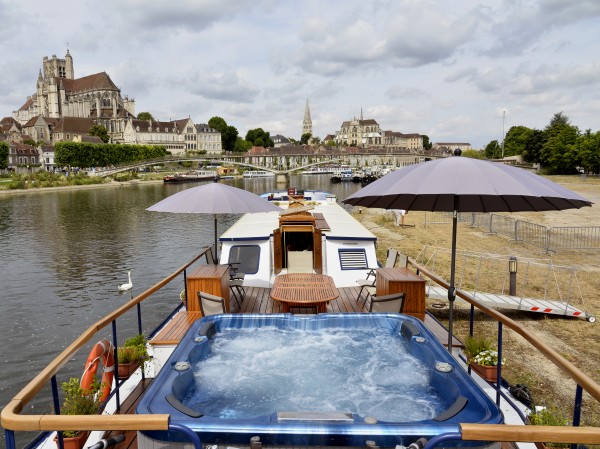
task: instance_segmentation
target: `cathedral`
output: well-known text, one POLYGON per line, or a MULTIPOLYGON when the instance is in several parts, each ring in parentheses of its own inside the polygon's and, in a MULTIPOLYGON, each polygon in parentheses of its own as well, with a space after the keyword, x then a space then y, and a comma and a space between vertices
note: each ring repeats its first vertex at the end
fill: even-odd
POLYGON ((91 123, 104 126, 111 136, 113 142, 123 141, 123 134, 127 120, 135 116, 135 101, 126 97, 122 97, 120 89, 116 86, 106 72, 102 72, 80 78, 75 78, 73 59, 68 49, 64 59, 60 59, 53 55, 51 59, 45 56, 37 80, 35 93, 31 95, 18 111, 13 112, 13 118, 27 131, 28 127, 37 134, 30 137, 40 140, 51 140, 54 125, 62 119, 69 118, 87 119, 91 123), (44 130, 40 125, 40 120, 46 123, 48 128, 48 135, 38 135, 44 130))

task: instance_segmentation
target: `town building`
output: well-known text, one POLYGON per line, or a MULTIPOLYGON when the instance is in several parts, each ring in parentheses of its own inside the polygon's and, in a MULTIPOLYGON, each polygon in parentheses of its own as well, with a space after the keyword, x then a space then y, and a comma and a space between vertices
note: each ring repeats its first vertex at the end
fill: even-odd
POLYGON ((113 143, 124 143, 154 145, 164 145, 172 154, 183 154, 189 151, 203 151, 209 154, 222 154, 221 137, 219 132, 204 124, 195 125, 191 118, 166 121, 154 120, 150 121, 138 120, 135 116, 135 100, 124 96, 105 71, 80 78, 75 78, 73 58, 68 49, 64 59, 44 56, 34 92, 18 110, 13 112, 13 118, 2 119, 2 128, 20 128, 33 140, 39 142, 54 143, 60 141, 91 141, 86 138, 92 125, 100 125, 105 127, 113 143))
POLYGON ((205 124, 194 124, 190 118, 165 122, 161 121, 130 119, 127 122, 123 136, 125 144, 162 145, 170 152, 175 155, 180 155, 189 152, 204 152, 208 154, 222 154, 221 133, 205 124))
MULTIPOLYGON (((37 116, 49 119, 58 119, 70 117, 92 119, 94 123, 105 127, 114 142, 122 141, 122 136, 127 118, 134 116, 135 112, 135 101, 121 95, 121 91, 113 82, 106 72, 102 72, 80 78, 75 78, 73 59, 68 49, 65 58, 61 59, 53 55, 52 58, 44 57, 42 63, 42 68, 38 74, 35 93, 28 97, 19 110, 13 112, 13 118, 22 125, 26 125, 37 116)), ((48 133, 53 134, 53 130, 49 128, 48 133)), ((63 128, 63 133, 68 131, 63 128)))
POLYGON ((290 139, 289 139, 282 135, 278 134, 270 138, 272 139, 274 143, 274 147, 276 148, 287 145, 290 145, 291 143, 290 139))

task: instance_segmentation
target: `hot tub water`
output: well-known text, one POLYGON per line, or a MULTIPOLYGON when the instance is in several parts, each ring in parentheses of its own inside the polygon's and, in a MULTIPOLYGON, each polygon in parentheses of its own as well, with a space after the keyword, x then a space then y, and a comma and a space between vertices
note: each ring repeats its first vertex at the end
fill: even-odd
POLYGON ((260 334, 251 329, 234 329, 222 334, 217 334, 212 342, 210 356, 194 365, 195 386, 181 402, 194 410, 203 410, 204 415, 226 419, 252 418, 277 412, 329 411, 350 412, 365 416, 375 416, 379 421, 406 422, 433 418, 448 406, 430 386, 430 369, 407 351, 407 343, 383 328, 353 330, 341 328, 318 331, 271 328, 262 328, 260 334))

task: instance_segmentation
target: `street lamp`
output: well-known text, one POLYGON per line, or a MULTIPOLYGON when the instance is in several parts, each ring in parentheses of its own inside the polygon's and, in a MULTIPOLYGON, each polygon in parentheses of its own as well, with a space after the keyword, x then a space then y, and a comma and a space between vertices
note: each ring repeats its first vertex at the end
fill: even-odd
POLYGON ((516 296, 516 285, 517 265, 517 258, 514 256, 510 256, 509 261, 509 295, 516 296))

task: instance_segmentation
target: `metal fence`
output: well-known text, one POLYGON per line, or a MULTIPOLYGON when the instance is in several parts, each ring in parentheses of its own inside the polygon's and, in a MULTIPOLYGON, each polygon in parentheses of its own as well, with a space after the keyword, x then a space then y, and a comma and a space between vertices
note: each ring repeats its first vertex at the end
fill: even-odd
MULTIPOLYGON (((548 227, 538 224, 513 218, 495 213, 458 213, 457 221, 468 224, 473 227, 482 228, 491 233, 504 235, 517 241, 533 245, 541 248, 548 252, 555 252, 559 250, 579 250, 600 249, 600 226, 576 227, 548 227)), ((452 213, 446 212, 425 212, 425 225, 434 224, 448 224, 452 222, 452 213)))

